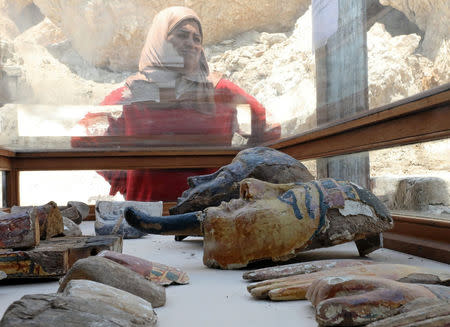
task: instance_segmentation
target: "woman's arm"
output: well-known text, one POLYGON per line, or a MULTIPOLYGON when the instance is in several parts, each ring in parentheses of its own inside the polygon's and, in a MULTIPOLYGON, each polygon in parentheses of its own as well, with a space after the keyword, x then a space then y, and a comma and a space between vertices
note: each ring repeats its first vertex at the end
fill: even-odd
POLYGON ((279 125, 266 132, 266 110, 262 104, 255 98, 247 93, 241 88, 229 80, 222 79, 217 83, 216 89, 222 98, 222 100, 233 104, 249 104, 251 111, 251 129, 252 133, 248 144, 257 144, 263 142, 268 138, 272 139, 280 137, 280 130, 279 125))

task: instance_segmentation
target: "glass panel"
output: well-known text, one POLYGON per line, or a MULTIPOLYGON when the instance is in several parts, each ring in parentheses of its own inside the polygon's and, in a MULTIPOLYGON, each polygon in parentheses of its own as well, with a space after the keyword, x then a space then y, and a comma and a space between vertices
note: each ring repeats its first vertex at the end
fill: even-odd
POLYGON ((386 205, 394 214, 425 217, 441 219, 450 219, 450 164, 448 160, 450 156, 450 139, 444 140, 422 143, 392 148, 331 158, 323 164, 320 158, 317 162, 319 177, 324 177, 325 173, 320 176, 322 167, 327 167, 331 177, 351 180, 360 184, 366 170, 354 162, 361 162, 368 159, 370 166, 368 170, 370 178, 368 182, 371 189, 386 205), (340 170, 336 169, 337 162, 344 168, 340 170), (349 169, 356 166, 360 169, 349 169))
MULTIPOLYGON (((48 2, 6 1, 2 10, 5 23, 0 31, 0 119, 3 125, 0 146, 17 151, 133 149, 152 146, 207 146, 232 147, 247 146, 299 134, 323 125, 336 122, 450 82, 449 67, 450 60, 449 27, 445 22, 447 9, 442 1, 431 2, 425 7, 418 1, 408 6, 398 1, 364 1, 340 0, 286 1, 280 6, 278 1, 252 2, 244 5, 227 3, 211 5, 206 1, 191 5, 202 21, 202 29, 195 20, 169 21, 160 11, 176 2, 161 2, 161 8, 150 2, 129 1, 122 3, 103 0, 84 5, 80 2, 62 1, 57 7, 48 2)), ((192 16, 188 10, 180 14, 192 16)))
POLYGON ((4 171, 0 171, 0 191, 1 207, 5 208, 6 206, 7 208, 6 189, 6 172, 4 171))
POLYGON ((66 205, 68 201, 80 201, 89 204, 94 204, 98 200, 115 200, 120 201, 124 199, 119 193, 114 196, 109 195, 110 186, 101 175, 93 171, 24 171, 20 173, 20 204, 24 206, 31 205, 41 205, 53 201, 62 206, 66 205))

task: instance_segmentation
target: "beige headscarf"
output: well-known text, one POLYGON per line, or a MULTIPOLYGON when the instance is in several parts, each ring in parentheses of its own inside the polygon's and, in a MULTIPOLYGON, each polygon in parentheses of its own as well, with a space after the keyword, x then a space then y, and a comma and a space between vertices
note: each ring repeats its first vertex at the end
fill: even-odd
POLYGON ((126 84, 131 92, 124 100, 129 103, 144 102, 151 101, 160 103, 160 89, 174 89, 177 102, 183 107, 190 107, 207 114, 215 114, 214 95, 215 81, 219 81, 217 77, 209 78, 209 69, 203 49, 201 53, 198 71, 188 76, 181 73, 179 69, 184 67, 184 60, 176 51, 172 44, 166 40, 168 36, 182 21, 190 19, 195 20, 198 24, 202 39, 203 36, 200 19, 192 9, 180 6, 173 6, 165 9, 158 13, 154 18, 141 53, 139 64, 139 72, 127 79, 126 84))

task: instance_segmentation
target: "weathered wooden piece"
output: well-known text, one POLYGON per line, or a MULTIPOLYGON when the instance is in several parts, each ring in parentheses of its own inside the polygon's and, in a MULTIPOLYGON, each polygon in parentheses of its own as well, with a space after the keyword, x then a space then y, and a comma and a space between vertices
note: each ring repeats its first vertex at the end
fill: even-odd
POLYGON ((368 265, 329 269, 308 274, 296 275, 259 282, 248 285, 247 289, 253 297, 264 299, 268 298, 275 301, 292 300, 297 300, 304 299, 308 289, 316 280, 331 277, 360 276, 366 276, 383 278, 403 282, 438 284, 446 285, 450 280, 450 273, 432 270, 421 267, 397 264, 372 264, 368 265))
POLYGON ((28 214, 27 212, 20 212, 0 216, 0 249, 23 249, 32 248, 39 244, 40 239, 39 228, 39 222, 28 214))
POLYGON ((146 300, 151 303, 153 307, 159 307, 164 305, 166 300, 165 288, 157 284, 146 279, 137 273, 111 260, 97 256, 93 256, 87 258, 78 260, 61 280, 58 292, 62 292, 71 280, 81 279, 85 279, 94 281, 108 285, 136 295, 146 300))
POLYGON ((82 236, 82 232, 80 228, 75 222, 68 218, 64 216, 63 215, 64 232, 63 232, 65 236, 82 236))
POLYGON ((19 206, 13 206, 11 209, 11 213, 14 213, 24 211, 29 212, 31 216, 39 221, 40 239, 43 240, 49 239, 52 237, 63 234, 64 227, 63 224, 62 216, 55 202, 52 201, 42 206, 21 207, 19 206))
POLYGON ((229 201, 232 199, 239 198, 239 182, 246 178, 252 178, 273 183, 309 182, 314 178, 303 164, 292 157, 284 153, 271 148, 263 147, 253 147, 239 152, 230 164, 222 167, 216 172, 209 175, 193 176, 189 177, 187 181, 190 188, 184 192, 178 200, 175 207, 170 208, 170 214, 180 214, 190 212, 203 210, 209 207, 218 206, 223 201, 229 201))
POLYGON ((62 216, 72 221, 76 224, 81 224, 82 220, 82 217, 79 211, 76 207, 68 207, 63 209, 59 208, 62 216))
POLYGON ((15 278, 59 278, 68 271, 75 261, 93 255, 95 255, 103 250, 122 251, 122 239, 118 236, 83 236, 81 237, 59 237, 48 240, 41 241, 39 245, 32 250, 24 251, 8 251, 0 252, 0 270, 4 271, 8 275, 8 279, 15 278))
POLYGON ((95 224, 95 229, 96 235, 120 235, 125 239, 130 239, 139 238, 147 234, 138 230, 129 225, 124 218, 124 209, 127 207, 132 207, 150 215, 155 215, 159 216, 162 215, 162 202, 118 201, 97 201, 95 208, 95 215, 96 219, 95 224))
POLYGON ((157 234, 188 235, 204 235, 204 252, 203 263, 209 267, 227 269, 241 268, 255 261, 269 259, 276 261, 285 261, 294 257, 301 251, 321 247, 325 247, 374 236, 393 227, 393 222, 387 209, 370 191, 350 182, 339 182, 332 179, 325 179, 306 183, 274 184, 250 178, 240 182, 240 198, 225 202, 217 207, 209 207, 203 211, 163 217, 150 217, 131 208, 126 209, 125 216, 130 225, 145 232, 157 234))
POLYGON ((14 302, 9 306, 0 322, 0 326, 5 327, 37 327, 60 326, 68 327, 95 326, 103 327, 110 326, 132 327, 145 326, 150 326, 147 320, 136 316, 103 302, 99 301, 71 296, 64 296, 53 294, 34 294, 24 296, 19 300, 14 302))
POLYGON ((153 326, 156 324, 157 318, 152 306, 149 302, 137 296, 114 287, 93 281, 87 280, 71 280, 61 294, 65 296, 73 296, 88 300, 93 300, 103 302, 116 308, 139 318, 147 322, 149 326, 153 326))
POLYGON ((419 298, 402 306, 398 313, 394 316, 373 322, 367 325, 367 327, 415 327, 419 326, 424 327, 433 327, 450 326, 450 305, 449 301, 441 300, 434 300, 419 298))
POLYGON ((373 264, 373 261, 366 260, 344 259, 332 259, 330 260, 321 260, 298 263, 264 268, 248 271, 243 274, 243 278, 252 282, 278 278, 291 276, 294 275, 308 274, 319 271, 323 271, 336 268, 340 268, 357 266, 373 264))
POLYGON ((401 307, 412 301, 419 299, 444 300, 450 300, 450 287, 438 285, 433 285, 402 283, 387 279, 375 277, 357 276, 347 276, 321 278, 313 282, 306 295, 316 310, 316 319, 319 324, 325 326, 349 326, 362 325, 398 314, 401 307))
POLYGON ((184 272, 179 269, 162 264, 150 261, 137 257, 112 251, 104 250, 97 255, 118 263, 134 271, 149 280, 163 286, 169 285, 173 283, 178 284, 189 284, 189 276, 184 272))

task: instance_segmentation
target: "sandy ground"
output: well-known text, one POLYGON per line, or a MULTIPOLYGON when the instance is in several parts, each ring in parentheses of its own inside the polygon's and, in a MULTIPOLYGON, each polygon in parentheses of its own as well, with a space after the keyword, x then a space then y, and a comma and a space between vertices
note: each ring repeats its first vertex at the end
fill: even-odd
MULTIPOLYGON (((162 327, 197 326, 248 326, 273 327, 281 324, 285 327, 310 326, 316 326, 313 309, 308 301, 298 301, 276 302, 254 300, 246 290, 247 283, 242 279, 243 270, 229 271, 210 269, 202 265, 202 238, 189 238, 182 242, 175 242, 172 236, 162 236, 152 235, 136 240, 124 240, 122 252, 176 267, 186 271, 190 277, 190 284, 167 287, 167 302, 165 306, 155 309, 158 316, 158 326, 162 327)), ((2 316, 9 304, 27 294, 42 293, 52 293, 57 290, 58 282, 53 282, 11 285, 0 285, 0 316, 2 316)), ((379 262, 419 265, 431 268, 440 269, 450 272, 450 266, 442 263, 409 255, 386 249, 380 249, 369 255, 370 259, 379 262)), ((336 258, 357 258, 357 249, 353 242, 325 249, 316 250, 300 254, 299 259, 303 261, 336 258)), ((83 222, 81 226, 84 234, 93 235, 93 222, 83 222)))

